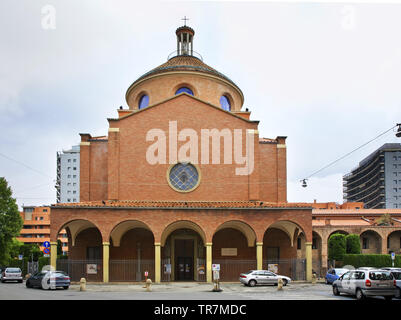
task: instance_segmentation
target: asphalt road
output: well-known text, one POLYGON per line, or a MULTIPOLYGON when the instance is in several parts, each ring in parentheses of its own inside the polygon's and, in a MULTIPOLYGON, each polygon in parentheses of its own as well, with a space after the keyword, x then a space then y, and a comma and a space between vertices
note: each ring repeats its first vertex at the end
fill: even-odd
POLYGON ((212 285, 208 284, 190 283, 177 283, 157 285, 153 285, 152 292, 148 292, 143 288, 143 284, 127 284, 119 285, 87 284, 87 290, 83 292, 79 291, 79 285, 71 285, 69 289, 44 290, 36 288, 27 289, 24 283, 0 283, 0 300, 109 300, 354 300, 353 297, 342 295, 337 297, 333 295, 331 286, 319 283, 314 285, 303 283, 292 283, 279 292, 275 286, 268 286, 246 287, 241 284, 222 284, 223 292, 212 292, 212 285))

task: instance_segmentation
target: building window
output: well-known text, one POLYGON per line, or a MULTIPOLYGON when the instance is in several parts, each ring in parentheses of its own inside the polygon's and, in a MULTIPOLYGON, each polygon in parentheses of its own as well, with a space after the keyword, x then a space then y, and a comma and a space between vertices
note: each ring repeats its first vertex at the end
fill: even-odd
POLYGON ((143 95, 142 95, 139 101, 138 105, 138 109, 142 109, 148 106, 149 104, 149 96, 145 94, 143 95))
POLYGON ((300 237, 298 237, 297 240, 297 250, 301 250, 301 242, 302 242, 300 237))
POLYGON ((318 249, 317 244, 317 240, 318 239, 314 238, 312 240, 312 249, 318 249))
POLYGON ((100 260, 101 258, 101 252, 100 247, 87 247, 87 259, 90 260, 100 260))
POLYGON ((179 88, 176 92, 175 95, 177 95, 181 93, 185 93, 184 92, 193 96, 194 95, 192 91, 192 90, 187 87, 183 87, 179 88))
POLYGON ((199 175, 198 171, 196 167, 189 163, 178 163, 171 168, 168 173, 168 177, 170 185, 177 191, 181 191, 186 192, 191 191, 197 187, 199 183, 199 175))
POLYGON ((362 248, 365 249, 369 249, 369 239, 367 238, 363 238, 363 243, 362 248))
POLYGON ((223 95, 224 96, 221 96, 220 100, 220 104, 223 110, 230 111, 231 109, 231 107, 229 99, 228 100, 227 96, 223 95))

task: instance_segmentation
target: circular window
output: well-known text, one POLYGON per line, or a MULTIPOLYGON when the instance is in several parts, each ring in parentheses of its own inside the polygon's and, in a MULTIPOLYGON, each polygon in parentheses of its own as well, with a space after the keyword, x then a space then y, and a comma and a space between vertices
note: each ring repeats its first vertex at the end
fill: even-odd
POLYGON ((223 95, 224 96, 221 96, 220 100, 220 104, 223 110, 230 111, 231 109, 231 107, 229 99, 228 100, 227 96, 223 95))
POLYGON ((149 104, 149 96, 145 94, 143 95, 142 95, 139 101, 138 105, 138 109, 141 109, 147 107, 149 104))
POLYGON ((182 87, 180 88, 176 91, 175 95, 177 95, 184 92, 193 96, 194 95, 192 91, 192 90, 187 87, 182 87))
POLYGON ((178 163, 171 167, 168 172, 168 181, 171 187, 177 191, 186 192, 192 191, 198 186, 200 178, 199 173, 196 167, 189 163, 178 163))

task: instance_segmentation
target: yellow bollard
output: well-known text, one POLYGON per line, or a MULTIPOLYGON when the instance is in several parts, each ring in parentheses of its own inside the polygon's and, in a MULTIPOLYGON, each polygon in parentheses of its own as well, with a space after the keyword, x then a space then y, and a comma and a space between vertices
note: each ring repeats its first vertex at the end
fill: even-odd
POLYGON ((317 280, 316 274, 314 272, 312 275, 312 284, 316 284, 317 280))
POLYGON ((278 283, 277 290, 282 290, 283 288, 283 280, 281 277, 278 279, 278 283))
POLYGON ((146 280, 146 285, 145 283, 146 289, 147 292, 151 292, 152 291, 151 289, 152 281, 150 278, 146 280))
POLYGON ((80 281, 80 291, 86 291, 86 280, 85 278, 81 278, 80 281))

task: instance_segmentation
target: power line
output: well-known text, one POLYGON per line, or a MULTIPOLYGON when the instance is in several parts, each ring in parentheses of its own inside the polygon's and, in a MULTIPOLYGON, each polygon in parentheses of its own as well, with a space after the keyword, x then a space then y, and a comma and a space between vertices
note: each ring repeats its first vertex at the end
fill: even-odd
POLYGON ((50 177, 50 176, 40 171, 29 166, 22 162, 9 157, 1 153, 0 152, 0 156, 1 156, 9 160, 27 168, 30 170, 47 177, 53 180, 54 180, 54 177, 50 177))
MULTIPOLYGON (((307 180, 311 177, 327 168, 340 161, 346 157, 357 151, 380 137, 384 135, 398 126, 399 127, 398 132, 400 132, 401 126, 401 124, 396 124, 396 125, 385 131, 372 139, 353 150, 344 155, 318 170, 314 172, 307 177, 300 180, 302 182, 302 186, 305 187, 307 186, 306 181, 307 180)), ((398 138, 398 134, 397 132, 397 136, 398 138)))

